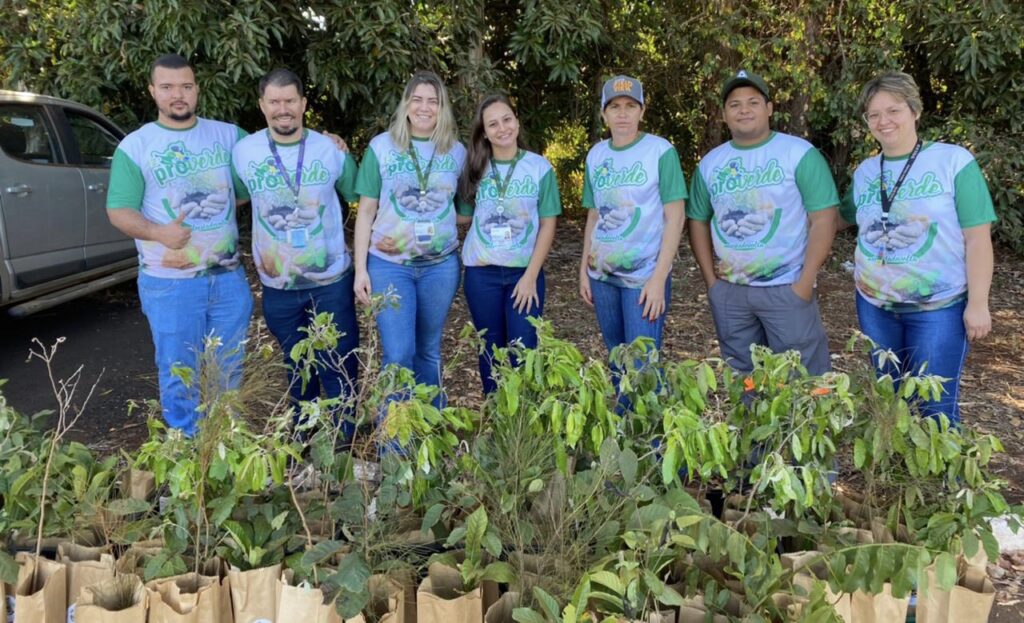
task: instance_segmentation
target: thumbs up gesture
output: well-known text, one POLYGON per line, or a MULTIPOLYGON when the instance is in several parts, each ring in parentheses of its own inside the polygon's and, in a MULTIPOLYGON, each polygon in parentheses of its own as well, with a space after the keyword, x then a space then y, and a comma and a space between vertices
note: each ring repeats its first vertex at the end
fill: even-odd
POLYGON ((171 249, 183 249, 188 243, 191 236, 191 229, 183 223, 188 213, 182 209, 175 220, 158 226, 158 234, 155 239, 165 246, 171 249))

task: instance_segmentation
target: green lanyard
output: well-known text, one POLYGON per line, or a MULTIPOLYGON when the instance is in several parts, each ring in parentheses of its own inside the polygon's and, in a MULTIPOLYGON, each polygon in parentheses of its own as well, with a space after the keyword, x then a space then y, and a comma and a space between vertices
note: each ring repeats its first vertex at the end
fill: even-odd
POLYGON ((496 187, 498 198, 497 212, 499 216, 503 214, 505 196, 516 165, 521 158, 523 153, 522 150, 518 150, 516 155, 505 174, 504 181, 501 180, 497 172, 497 162, 491 157, 491 177, 496 187))
POLYGON ((412 160, 419 185, 419 196, 422 198, 427 194, 429 179, 433 164, 437 146, 429 159, 425 174, 419 164, 419 157, 414 145, 410 145, 410 149, 407 155, 412 160))

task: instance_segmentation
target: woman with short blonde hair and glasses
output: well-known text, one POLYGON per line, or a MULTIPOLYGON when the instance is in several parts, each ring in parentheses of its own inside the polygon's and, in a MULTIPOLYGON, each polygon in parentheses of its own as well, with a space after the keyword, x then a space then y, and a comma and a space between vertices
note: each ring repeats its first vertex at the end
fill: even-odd
POLYGON ((897 378, 906 373, 919 373, 926 363, 925 372, 947 378, 941 398, 919 403, 921 415, 934 417, 943 412, 954 426, 959 426, 959 381, 969 343, 984 337, 992 330, 988 302, 993 270, 993 254, 990 229, 996 218, 990 194, 980 168, 971 153, 958 145, 921 140, 916 126, 922 112, 922 101, 915 80, 904 72, 888 72, 866 83, 859 98, 864 120, 882 152, 862 162, 856 170, 840 211, 844 222, 858 226, 855 260, 856 303, 861 330, 883 350, 892 350, 899 359, 899 366, 883 361, 878 373, 897 378))

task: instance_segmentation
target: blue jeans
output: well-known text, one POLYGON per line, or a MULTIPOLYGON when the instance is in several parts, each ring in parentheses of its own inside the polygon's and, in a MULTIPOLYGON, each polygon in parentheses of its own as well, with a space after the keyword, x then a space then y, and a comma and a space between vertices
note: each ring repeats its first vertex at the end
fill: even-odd
POLYGON ((608 351, 621 344, 629 344, 638 337, 649 337, 653 339, 658 350, 662 348, 662 333, 671 293, 671 279, 667 278, 665 284, 666 311, 654 321, 650 321, 643 317, 643 306, 638 303, 642 289, 617 286, 591 277, 590 281, 592 297, 596 315, 608 351))
POLYGON ((161 406, 166 423, 190 436, 196 433, 200 398, 198 375, 191 387, 186 387, 182 380, 171 374, 173 366, 185 366, 198 371, 199 355, 203 350, 205 337, 212 334, 222 341, 215 354, 224 389, 237 387, 241 382, 243 345, 252 311, 251 292, 243 270, 239 268, 231 271, 179 279, 155 277, 140 271, 138 278, 139 298, 152 332, 159 378, 161 406))
MULTIPOLYGON (((373 294, 383 294, 391 287, 398 296, 397 307, 387 306, 379 313, 376 320, 381 339, 384 365, 396 364, 413 371, 417 383, 441 387, 441 348, 442 334, 449 309, 459 284, 461 269, 458 255, 453 253, 439 263, 422 266, 411 266, 390 262, 369 254, 367 268, 371 281, 373 294)), ((439 406, 444 400, 437 400, 439 406)))
MULTIPOLYGON (((359 333, 354 300, 354 273, 350 271, 337 282, 325 286, 296 290, 285 290, 263 287, 263 313, 268 328, 282 348, 286 363, 289 367, 289 391, 293 404, 318 398, 322 388, 328 398, 349 398, 354 396, 359 369, 357 357, 351 352, 359 346, 359 333), (341 335, 336 350, 318 352, 317 364, 304 390, 301 378, 295 373, 290 353, 292 347, 307 335, 299 329, 308 326, 313 315, 325 312, 333 314, 333 321, 341 335)), ((354 430, 351 422, 344 421, 342 429, 347 439, 354 430)), ((344 413, 350 413, 352 408, 345 408, 344 413)))
POLYGON ((917 404, 922 415, 932 417, 944 412, 953 426, 959 426, 960 416, 958 401, 960 377, 968 349, 968 343, 963 322, 966 300, 951 306, 937 310, 910 312, 891 312, 875 306, 862 297, 859 292, 855 296, 861 330, 876 343, 881 350, 891 350, 901 359, 899 370, 888 364, 878 370, 879 375, 888 374, 898 380, 903 373, 918 374, 922 365, 927 364, 926 373, 950 379, 943 386, 942 398, 937 401, 922 401, 917 404))
POLYGON ((543 270, 538 274, 536 285, 540 305, 533 305, 528 313, 517 311, 514 304, 513 292, 518 282, 525 272, 525 268, 515 268, 499 266, 474 266, 465 268, 464 290, 474 325, 479 330, 484 330, 485 352, 479 356, 479 368, 484 394, 495 392, 497 387, 490 371, 494 348, 503 348, 518 340, 527 348, 537 348, 537 338, 535 328, 529 323, 528 318, 541 316, 545 297, 545 280, 543 270))

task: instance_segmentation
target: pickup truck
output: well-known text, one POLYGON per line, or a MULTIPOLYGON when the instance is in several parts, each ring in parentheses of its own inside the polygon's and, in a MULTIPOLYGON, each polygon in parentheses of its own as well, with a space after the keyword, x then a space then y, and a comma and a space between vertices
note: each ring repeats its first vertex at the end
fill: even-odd
POLYGON ((67 100, 28 93, 0 90, 0 309, 13 316, 24 316, 136 277, 138 265, 135 243, 110 225, 105 209, 110 163, 124 132, 102 115, 88 107, 67 100))

